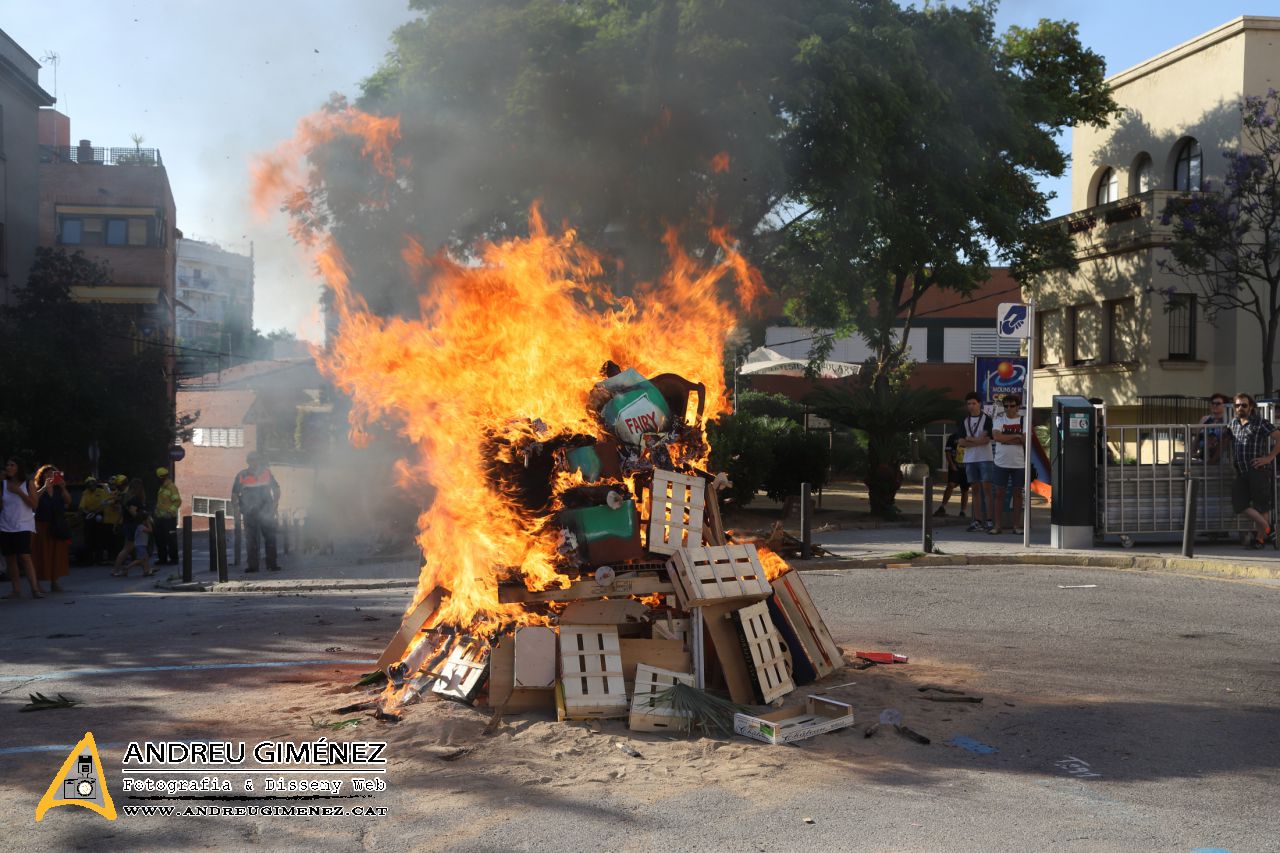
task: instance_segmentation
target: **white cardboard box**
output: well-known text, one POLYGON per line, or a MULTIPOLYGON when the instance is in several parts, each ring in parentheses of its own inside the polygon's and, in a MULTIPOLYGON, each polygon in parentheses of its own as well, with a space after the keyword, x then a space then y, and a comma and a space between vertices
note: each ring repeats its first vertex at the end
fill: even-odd
POLYGON ((757 716, 741 713, 735 714, 734 723, 735 732, 745 737, 776 745, 807 739, 823 733, 853 726, 855 722, 852 705, 816 695, 809 695, 804 706, 785 707, 777 711, 757 716))

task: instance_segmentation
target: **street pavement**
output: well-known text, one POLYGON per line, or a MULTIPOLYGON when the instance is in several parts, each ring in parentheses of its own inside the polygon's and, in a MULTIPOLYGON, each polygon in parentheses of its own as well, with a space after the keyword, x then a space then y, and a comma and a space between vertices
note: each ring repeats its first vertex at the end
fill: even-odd
MULTIPOLYGON (((562 787, 497 785, 492 778, 412 754, 397 754, 385 793, 372 800, 392 813, 381 821, 252 817, 188 819, 122 818, 111 825, 82 809, 57 808, 35 825, 32 810, 59 763, 87 729, 95 732, 118 805, 131 802, 117 786, 122 749, 133 740, 379 737, 378 728, 341 734, 313 731, 306 721, 311 709, 350 701, 346 688, 381 650, 410 599, 416 560, 368 561, 352 550, 322 557, 290 555, 281 574, 264 574, 214 592, 170 592, 143 578, 111 579, 105 569, 73 569, 67 592, 42 601, 0 601, 0 812, 7 814, 5 848, 25 850, 110 849, 461 850, 1197 850, 1278 850, 1274 798, 1280 778, 1280 639, 1274 629, 1278 590, 1272 582, 1068 566, 982 565, 980 556, 1022 546, 966 540, 959 530, 941 531, 940 547, 969 555, 966 565, 812 567, 805 580, 844 649, 889 649, 910 656, 912 664, 841 674, 862 723, 878 717, 886 684, 910 685, 924 673, 948 673, 984 703, 903 707, 908 723, 935 739, 928 748, 885 735, 867 740, 856 730, 794 747, 776 747, 775 778, 763 798, 714 781, 660 795, 617 781, 562 787), (76 698, 76 708, 17 714, 34 690, 76 698)), ((814 539, 851 555, 891 558, 893 549, 911 550, 910 529, 825 532, 814 539)), ((494 751, 516 746, 492 742, 457 744, 494 751)), ((628 737, 621 725, 609 723, 605 736, 628 737)))

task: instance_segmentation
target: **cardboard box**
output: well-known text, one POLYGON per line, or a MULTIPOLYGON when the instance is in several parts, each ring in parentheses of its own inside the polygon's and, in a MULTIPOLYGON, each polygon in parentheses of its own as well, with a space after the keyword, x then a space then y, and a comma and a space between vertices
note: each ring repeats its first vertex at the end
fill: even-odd
POLYGON ((735 714, 734 723, 735 732, 742 736, 775 745, 807 739, 823 733, 853 726, 855 722, 853 710, 851 705, 817 695, 809 695, 804 706, 785 707, 776 711, 757 716, 741 713, 735 714))

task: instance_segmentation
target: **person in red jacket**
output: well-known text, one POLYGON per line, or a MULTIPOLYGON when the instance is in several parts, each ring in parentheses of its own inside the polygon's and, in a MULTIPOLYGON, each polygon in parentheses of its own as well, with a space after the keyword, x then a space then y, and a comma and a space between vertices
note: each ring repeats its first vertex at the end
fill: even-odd
POLYGON ((279 571, 276 540, 278 503, 280 496, 280 486, 258 452, 251 452, 247 457, 248 467, 237 474, 233 485, 232 496, 233 509, 237 508, 245 527, 248 564, 245 572, 258 572, 260 563, 259 544, 261 540, 265 546, 267 571, 279 571))

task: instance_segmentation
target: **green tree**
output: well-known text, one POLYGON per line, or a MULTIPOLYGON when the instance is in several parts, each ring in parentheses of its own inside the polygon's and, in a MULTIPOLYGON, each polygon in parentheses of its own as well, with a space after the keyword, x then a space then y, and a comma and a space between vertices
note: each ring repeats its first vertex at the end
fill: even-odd
POLYGON ((71 286, 110 284, 110 269, 85 257, 83 253, 38 247, 26 288, 18 292, 15 304, 4 310, 0 354, 6 367, 0 375, 0 396, 5 400, 5 416, 0 421, 0 446, 30 456, 33 462, 52 461, 80 474, 87 468, 86 456, 90 443, 98 441, 103 466, 137 473, 160 463, 173 434, 173 415, 168 398, 163 349, 139 343, 121 315, 102 305, 72 301, 71 286))
MULTIPOLYGON (((1241 148, 1225 152, 1226 168, 1221 190, 1174 197, 1167 202, 1161 222, 1173 226, 1173 240, 1169 246, 1171 261, 1161 261, 1161 267, 1193 282, 1204 297, 1207 317, 1213 322, 1222 311, 1241 311, 1257 323, 1262 344, 1260 351, 1264 394, 1276 391, 1274 368, 1277 340, 1280 330, 1280 94, 1273 88, 1264 96, 1246 96, 1240 105, 1244 138, 1241 148)), ((1213 190, 1206 181, 1203 190, 1213 190)), ((1171 290, 1165 298, 1176 298, 1171 290)))

